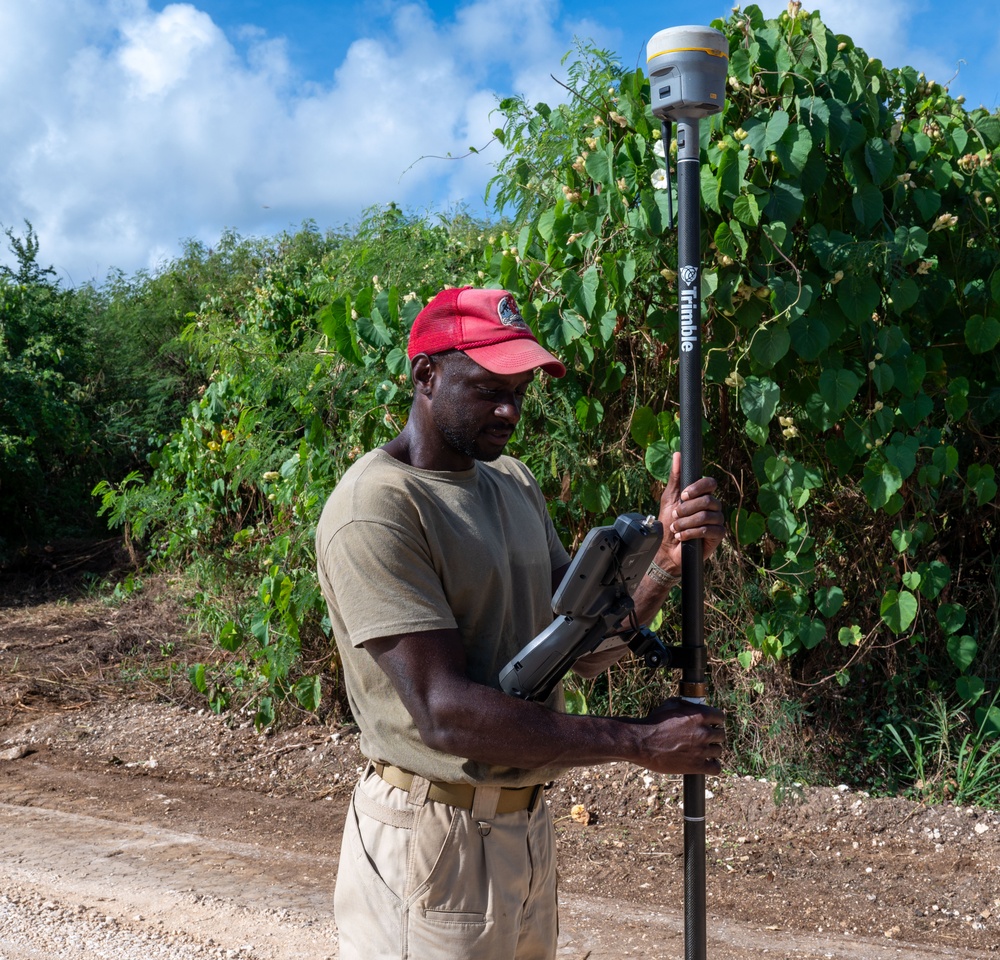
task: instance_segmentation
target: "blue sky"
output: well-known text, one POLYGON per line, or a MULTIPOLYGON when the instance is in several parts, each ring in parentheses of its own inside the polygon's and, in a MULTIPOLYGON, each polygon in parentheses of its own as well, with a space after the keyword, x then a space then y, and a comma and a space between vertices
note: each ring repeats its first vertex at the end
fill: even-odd
MULTIPOLYGON (((646 40, 660 28, 727 17, 733 5, 712 0, 662 0, 657 4, 592 0, 469 0, 463 2, 374 0, 190 0, 0 0, 0 103, 0 225, 19 229, 27 218, 39 233, 42 261, 53 264, 66 284, 103 279, 109 269, 151 269, 178 253, 186 237, 213 243, 225 227, 246 234, 274 234, 311 218, 322 228, 350 225, 368 206, 396 201, 411 210, 444 209, 459 202, 480 213, 484 186, 499 155, 494 148, 464 160, 437 159, 487 145, 497 119, 489 116, 499 97, 517 92, 532 102, 560 100, 560 59, 578 36, 615 51, 626 65, 644 65, 646 40)), ((974 103, 1000 108, 1000 27, 991 1, 943 5, 940 0, 828 0, 818 6, 826 23, 893 67, 910 63, 974 103)), ((760 0, 765 15, 775 16, 787 3, 760 0)))

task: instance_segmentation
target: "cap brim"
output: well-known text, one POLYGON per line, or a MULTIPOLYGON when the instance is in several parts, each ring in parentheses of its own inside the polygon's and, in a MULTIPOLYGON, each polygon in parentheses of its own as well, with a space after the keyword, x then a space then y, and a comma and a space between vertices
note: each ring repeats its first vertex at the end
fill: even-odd
POLYGON ((540 368, 553 377, 560 378, 566 374, 566 366, 533 339, 522 338, 510 340, 497 344, 463 350, 468 356, 485 369, 495 373, 509 375, 540 368))

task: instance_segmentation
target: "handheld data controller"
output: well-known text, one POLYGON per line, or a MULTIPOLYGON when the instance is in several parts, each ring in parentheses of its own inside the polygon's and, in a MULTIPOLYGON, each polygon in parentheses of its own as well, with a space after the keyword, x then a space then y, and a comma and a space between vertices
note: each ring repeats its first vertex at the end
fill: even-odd
MULTIPOLYGON (((553 596, 552 608, 557 619, 524 647, 500 672, 500 686, 506 693, 528 700, 544 700, 579 658, 594 651, 609 635, 618 633, 624 621, 632 615, 634 608, 632 596, 659 548, 663 534, 662 524, 655 517, 629 513, 620 515, 613 524, 592 529, 587 535, 553 596)), ((656 636, 633 620, 632 624, 613 639, 626 643, 651 666, 660 666, 667 652, 656 636)))

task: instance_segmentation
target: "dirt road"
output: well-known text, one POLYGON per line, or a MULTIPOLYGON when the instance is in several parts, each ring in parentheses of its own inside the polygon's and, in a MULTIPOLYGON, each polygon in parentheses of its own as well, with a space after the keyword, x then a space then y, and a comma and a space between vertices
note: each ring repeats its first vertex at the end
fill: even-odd
MULTIPOLYGON (((64 926, 63 937, 69 942, 74 923, 95 917, 148 956, 151 938, 195 955, 206 950, 223 956, 267 960, 326 960, 337 956, 330 900, 330 880, 337 862, 332 855, 264 848, 260 842, 208 839, 198 834, 40 808, 0 805, 5 851, 3 868, 4 898, 20 897, 21 911, 0 912, 0 957, 44 957, 43 946, 54 939, 50 931, 39 936, 39 915, 64 926)), ((563 931, 558 955, 566 960, 604 960, 636 956, 652 958, 683 956, 683 919, 677 911, 652 910, 641 904, 567 895, 561 905, 563 931)), ((817 936, 711 918, 709 956, 720 958, 855 958, 867 960, 921 960, 982 956, 974 951, 871 942, 837 936, 817 936)))
MULTIPOLYGON (((244 715, 213 716, 197 706, 180 669, 152 682, 151 661, 134 671, 135 651, 152 646, 175 656, 184 634, 159 603, 110 611, 95 600, 0 609, 0 952, 0 960, 169 960, 226 956, 235 960, 322 960, 337 957, 332 892, 346 801, 361 762, 355 731, 310 722, 270 735, 258 733, 244 715)), ((713 960, 979 960, 1000 953, 1000 813, 970 808, 925 807, 900 799, 874 799, 844 786, 775 790, 772 784, 728 775, 708 783, 708 956, 713 960)), ((559 842, 562 928, 559 960, 675 959, 683 957, 680 779, 655 776, 622 763, 575 771, 548 790, 559 842)))
MULTIPOLYGON (((9 960, 71 956, 128 958, 220 956, 250 960, 325 960, 338 957, 331 902, 344 797, 311 800, 198 783, 174 783, 149 772, 123 773, 117 764, 99 771, 53 764, 50 749, 14 761, 0 762, 0 823, 5 853, 0 865, 0 957, 9 960), (73 952, 86 942, 87 952, 73 952)), ((797 928, 802 917, 794 910, 790 918, 763 916, 752 922, 712 914, 709 921, 709 956, 718 960, 793 958, 804 960, 931 960, 935 958, 982 958, 989 945, 962 947, 949 938, 938 944, 909 944, 883 935, 876 939, 841 931, 821 933, 797 928)), ((663 908, 619 896, 607 897, 581 891, 581 865, 576 864, 562 898, 560 960, 614 960, 627 957, 682 958, 683 922, 679 903, 663 908)))

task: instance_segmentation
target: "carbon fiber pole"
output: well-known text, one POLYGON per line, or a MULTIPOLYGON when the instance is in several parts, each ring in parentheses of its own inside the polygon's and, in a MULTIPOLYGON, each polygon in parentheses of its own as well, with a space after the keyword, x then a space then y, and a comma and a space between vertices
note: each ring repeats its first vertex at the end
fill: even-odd
MULTIPOLYGON (((703 476, 702 425, 703 420, 701 332, 700 169, 699 119, 715 115, 724 109, 729 42, 722 32, 711 27, 680 26, 658 31, 647 44, 647 60, 650 82, 650 99, 653 115, 660 118, 669 190, 670 122, 677 125, 679 392, 682 464, 680 481, 683 489, 703 476)), ((706 897, 705 775, 684 775, 684 815, 685 960, 706 960, 706 897)), ((702 541, 682 543, 682 674, 679 695, 690 702, 705 703, 707 656, 704 635, 704 578, 702 541)))
MULTIPOLYGON (((700 273, 700 156, 698 119, 677 119, 676 124, 677 145, 679 364, 679 395, 682 463, 681 476, 682 489, 703 476, 702 425, 703 420, 700 273)), ((706 880, 705 775, 685 775, 683 780, 684 826, 685 960, 706 960, 706 880)), ((704 576, 702 541, 689 541, 682 544, 682 645, 687 651, 679 690, 682 698, 700 703, 705 702, 707 657, 704 639, 704 576)))

